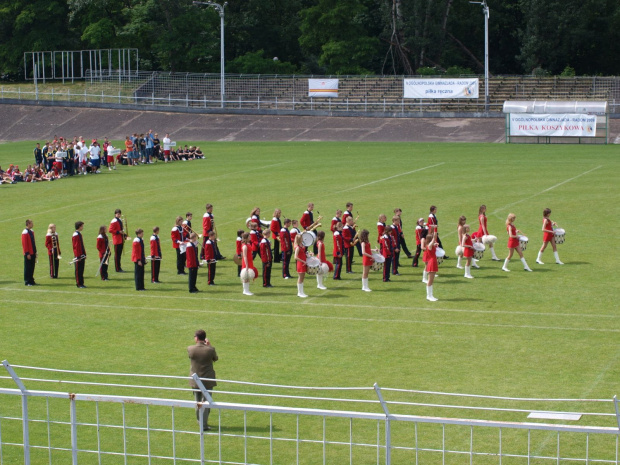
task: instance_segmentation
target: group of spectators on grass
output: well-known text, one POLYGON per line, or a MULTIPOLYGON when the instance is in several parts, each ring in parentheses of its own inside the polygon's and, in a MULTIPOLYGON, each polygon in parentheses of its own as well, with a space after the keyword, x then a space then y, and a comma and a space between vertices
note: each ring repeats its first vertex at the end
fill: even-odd
POLYGON ((199 147, 186 145, 175 151, 176 143, 170 140, 169 133, 161 142, 158 136, 151 129, 145 134, 135 134, 126 137, 124 149, 114 147, 106 136, 101 145, 97 139, 92 139, 89 145, 83 137, 75 137, 70 141, 63 137, 54 136, 53 142, 46 142, 43 147, 38 142, 34 150, 34 164, 30 165, 23 171, 16 165, 11 164, 5 172, 0 166, 0 184, 5 183, 30 182, 52 181, 64 177, 78 175, 97 174, 101 172, 101 167, 107 167, 109 171, 115 170, 117 165, 127 165, 136 166, 140 164, 151 164, 159 160, 166 162, 195 160, 205 158, 199 147))

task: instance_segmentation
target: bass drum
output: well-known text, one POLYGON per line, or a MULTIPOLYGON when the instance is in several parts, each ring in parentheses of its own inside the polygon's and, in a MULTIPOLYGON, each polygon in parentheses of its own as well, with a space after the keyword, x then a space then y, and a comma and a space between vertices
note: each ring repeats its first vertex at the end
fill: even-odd
POLYGON ((321 263, 319 259, 315 257, 308 257, 306 261, 307 269, 306 273, 313 276, 319 274, 321 270, 321 263))
POLYGON ((314 245, 317 239, 316 234, 314 231, 305 231, 301 234, 302 238, 302 245, 305 247, 310 247, 314 245))

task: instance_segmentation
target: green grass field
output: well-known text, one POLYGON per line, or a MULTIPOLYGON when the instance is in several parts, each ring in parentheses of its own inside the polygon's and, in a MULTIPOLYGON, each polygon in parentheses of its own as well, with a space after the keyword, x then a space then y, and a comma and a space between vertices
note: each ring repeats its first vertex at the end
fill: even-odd
MULTIPOLYGON (((116 172, 70 178, 53 183, 1 185, 0 250, 0 357, 14 364, 92 371, 187 375, 188 365, 185 347, 193 342, 194 329, 205 328, 221 359, 215 366, 220 379, 312 386, 373 386, 491 395, 548 398, 611 398, 620 391, 620 325, 616 236, 620 211, 618 148, 614 146, 524 146, 489 144, 317 143, 198 143, 208 156, 206 161, 119 168, 116 172), (310 200, 328 224, 336 209, 352 201, 360 223, 375 238, 377 215, 401 207, 409 246, 415 245, 413 228, 418 217, 426 217, 431 204, 437 205, 441 236, 450 258, 441 265, 434 292, 439 302, 427 302, 420 272, 402 258, 401 276, 383 284, 379 273, 370 274, 371 293, 361 292, 361 259, 356 258, 355 273, 338 282, 326 278, 327 291, 319 291, 312 277, 306 279, 307 300, 296 297, 295 280, 283 281, 274 268, 273 289, 263 290, 258 280, 252 285, 253 297, 244 297, 232 260, 218 263, 215 288, 206 286, 206 269, 199 270, 198 294, 188 294, 186 277, 177 275, 169 235, 176 216, 192 210, 198 229, 206 202, 213 203, 222 254, 232 257, 236 234, 254 206, 260 206, 265 220, 279 207, 285 216, 299 219, 310 200), (122 208, 132 230, 160 225, 163 251, 161 286, 147 285, 147 293, 135 292, 132 273, 111 274, 109 283, 94 277, 98 267, 95 240, 99 226, 109 224, 115 208, 122 208), (508 274, 486 253, 471 281, 455 268, 456 222, 464 214, 476 230, 478 205, 488 205, 489 231, 498 236, 497 255, 506 257, 505 218, 510 211, 517 215, 516 226, 531 238, 525 255, 534 273, 526 273, 514 257, 508 274), (567 231, 567 241, 558 247, 564 266, 555 265, 550 248, 545 253, 543 266, 534 263, 542 239, 541 218, 544 207, 553 209, 552 219, 567 231), (40 255, 35 277, 40 286, 25 288, 20 238, 25 218, 32 218, 40 255), (85 221, 84 237, 88 256, 85 272, 87 289, 77 289, 72 275, 70 238, 75 220, 85 221), (44 239, 48 223, 56 222, 63 251, 59 280, 48 278, 44 239)), ((31 163, 33 143, 0 144, 0 166, 31 163)), ((440 414, 435 410, 395 406, 396 413, 440 414)), ((488 418, 494 416, 483 412, 441 412, 442 415, 488 418)), ((584 418, 578 423, 613 426, 616 421, 584 418)), ((525 414, 502 415, 503 420, 525 421, 525 414)), ((133 270, 128 252, 122 260, 125 270, 133 270)), ((1 387, 15 387, 8 381, 0 380, 1 387)), ((611 405, 600 408, 611 413, 611 405)))

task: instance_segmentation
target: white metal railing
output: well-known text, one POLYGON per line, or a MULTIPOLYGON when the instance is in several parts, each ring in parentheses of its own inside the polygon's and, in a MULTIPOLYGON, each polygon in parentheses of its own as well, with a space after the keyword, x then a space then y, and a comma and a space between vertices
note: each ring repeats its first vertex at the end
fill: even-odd
POLYGON ((109 463, 110 456, 119 458, 114 463, 127 463, 127 458, 164 463, 277 464, 282 463, 311 464, 324 463, 401 464, 444 463, 466 456, 470 463, 480 457, 492 458, 501 464, 504 459, 519 459, 541 463, 565 462, 619 464, 620 416, 616 399, 537 399, 450 393, 374 387, 348 387, 344 388, 289 386, 220 380, 217 385, 229 385, 229 390, 215 390, 215 399, 209 395, 200 379, 193 377, 208 400, 201 405, 189 400, 189 389, 180 387, 189 377, 90 372, 12 365, 3 361, 7 376, 0 376, 0 464, 25 463, 109 463), (583 416, 585 425, 553 424, 521 420, 526 412, 583 416), (213 431, 202 432, 197 426, 194 411, 197 407, 200 423, 207 407, 218 420, 213 431), (456 408, 485 418, 452 417, 444 414, 456 408), (290 395, 287 391, 332 392, 338 395, 290 395), (417 397, 420 401, 388 400, 384 396, 417 397), (252 397, 251 403, 231 402, 234 396, 252 397), (159 398, 135 395, 160 389, 159 398), (432 399, 455 399, 458 403, 424 401, 427 396, 432 399), (508 408, 505 403, 529 404, 535 407, 508 408), (79 386, 81 393, 60 391, 64 385, 71 388, 79 386), (419 412, 396 413, 396 409, 413 408, 419 412), (539 407, 559 404, 560 410, 539 407), (340 406, 358 404, 356 409, 344 409, 340 406), (18 376, 22 373, 34 372, 40 376, 18 376), (136 380, 130 383, 114 382, 127 378, 136 380), (107 382, 86 381, 90 376, 107 382), (468 402, 482 402, 486 405, 467 405, 468 402), (52 384, 56 389, 37 389, 52 384), (173 397, 183 391, 183 399, 173 397), (241 386, 247 391, 234 391, 241 386))

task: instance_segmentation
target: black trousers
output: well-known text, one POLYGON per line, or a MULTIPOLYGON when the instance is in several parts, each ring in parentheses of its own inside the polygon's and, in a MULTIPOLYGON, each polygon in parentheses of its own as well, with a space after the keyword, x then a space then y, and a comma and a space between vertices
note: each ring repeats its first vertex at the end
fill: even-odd
POLYGON ((333 257, 333 267, 334 265, 333 279, 340 279, 341 275, 342 263, 342 257, 333 257))
POLYGON ((34 255, 30 255, 31 258, 29 260, 24 254, 24 281, 26 285, 30 284, 34 284, 34 274, 36 259, 34 255))
POLYGON ((283 278, 292 276, 290 275, 289 266, 292 255, 291 251, 287 251, 285 252, 283 251, 281 255, 282 269, 282 274, 283 278))
POLYGON ((354 252, 354 248, 353 247, 347 248, 345 246, 344 251, 344 256, 346 265, 346 269, 347 273, 352 271, 352 264, 354 252))
POLYGON ((159 260, 152 259, 151 262, 151 282, 159 282, 159 275, 160 271, 161 261, 159 260))
POLYGON ((263 286, 266 287, 271 285, 271 273, 272 263, 270 262, 263 262, 263 286))
POLYGON ((178 274, 183 274, 185 269, 185 264, 186 260, 185 257, 185 253, 181 253, 180 249, 178 248, 174 250, 176 250, 177 258, 177 270, 178 274))
POLYGON ((101 265, 100 276, 102 280, 108 279, 108 264, 105 264, 105 263, 101 265))
POLYGON ((122 244, 118 244, 114 245, 114 253, 115 271, 118 272, 122 271, 121 263, 121 259, 123 251, 124 243, 120 243, 122 244))
POLYGON ((276 239, 274 239, 274 243, 273 252, 274 263, 280 263, 281 259, 280 245, 280 241, 276 239))
POLYGON ((75 264, 75 272, 76 284, 79 288, 79 286, 84 286, 84 277, 85 259, 84 259, 77 261, 75 264))
POLYGON ((53 253, 51 254, 53 255, 48 255, 49 259, 50 267, 50 277, 54 279, 58 277, 59 262, 57 254, 53 253))
POLYGON ((214 280, 216 272, 216 267, 217 263, 215 262, 210 262, 208 265, 208 284, 214 284, 214 280))
POLYGON ((392 272, 393 274, 397 274, 398 273, 398 269, 399 263, 400 252, 394 252, 394 256, 392 262, 392 272))
POLYGON ((198 290, 196 287, 198 269, 197 267, 195 268, 188 268, 188 274, 189 292, 193 292, 198 290))
POLYGON ((390 274, 392 262, 392 258, 391 256, 389 257, 385 257, 384 267, 383 274, 383 281, 385 282, 390 280, 390 274))
POLYGON ((134 264, 134 277, 136 290, 141 290, 145 289, 144 282, 144 275, 145 273, 144 264, 140 265, 136 261, 134 264))
POLYGON ((362 251, 361 244, 360 242, 357 242, 356 246, 358 253, 358 254, 361 258, 363 255, 362 251))
POLYGON ((408 258, 409 256, 410 258, 411 254, 407 246, 406 241, 404 235, 401 235, 400 237, 400 241, 401 251, 403 251, 408 258))
POLYGON ((418 262, 421 252, 421 246, 419 243, 416 247, 416 252, 413 261, 412 266, 414 267, 418 267, 418 262))
MULTIPOLYGON (((203 416, 202 429, 205 430, 208 425, 208 420, 210 412, 210 408, 205 408, 203 412, 203 416)), ((194 394, 196 403, 205 403, 206 399, 200 390, 194 390, 194 394)), ((200 420, 200 416, 199 409, 197 406, 196 411, 196 417, 199 422, 200 420)), ((212 398, 212 390, 206 390, 212 398)))

